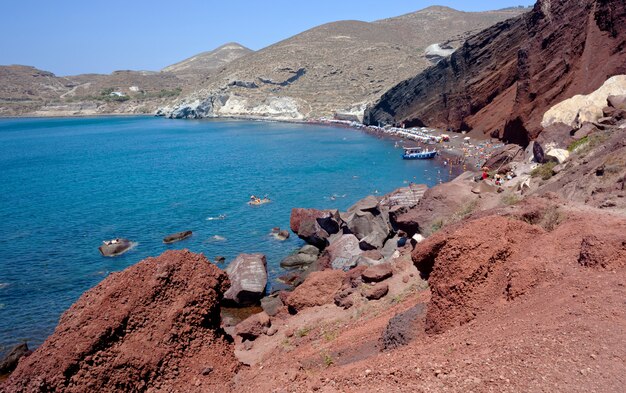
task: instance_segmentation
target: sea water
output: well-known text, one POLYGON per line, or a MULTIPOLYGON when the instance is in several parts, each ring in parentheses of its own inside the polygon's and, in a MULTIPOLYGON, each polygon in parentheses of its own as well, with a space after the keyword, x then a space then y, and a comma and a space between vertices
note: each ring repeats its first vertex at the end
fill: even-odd
POLYGON ((269 273, 272 280, 281 274, 280 260, 304 244, 295 236, 281 243, 268 234, 274 226, 288 229, 291 207, 346 209, 369 193, 381 195, 412 182, 431 185, 448 180, 447 172, 432 161, 404 161, 393 142, 353 130, 314 125, 241 121, 178 121, 147 117, 102 117, 62 119, 3 119, 0 124, 0 352, 23 340, 35 348, 52 333, 61 314, 86 291, 114 271, 119 271, 149 256, 156 256, 169 249, 187 249, 202 253, 212 260, 218 255, 226 257, 226 265, 240 253, 264 253, 267 257, 269 273), (104 258, 97 251, 103 240, 117 237, 127 238, 137 243, 134 249, 116 258, 104 258), (192 238, 170 245, 161 243, 164 235, 192 229, 192 238), (255 207, 247 205, 250 195, 270 198, 272 203, 255 207))

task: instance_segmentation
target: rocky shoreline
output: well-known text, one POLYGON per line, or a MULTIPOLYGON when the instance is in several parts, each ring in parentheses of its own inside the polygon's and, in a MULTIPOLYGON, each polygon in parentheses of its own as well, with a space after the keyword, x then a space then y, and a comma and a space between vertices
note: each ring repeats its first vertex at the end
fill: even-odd
MULTIPOLYGON (((617 341, 626 328, 611 318, 614 335, 586 339, 586 346, 607 374, 590 381, 583 372, 561 369, 557 360, 580 344, 575 340, 560 340, 561 347, 524 345, 537 340, 537 334, 530 326, 540 320, 544 330, 540 336, 553 339, 566 329, 560 322, 568 315, 552 318, 564 309, 586 314, 585 328, 597 334, 607 322, 602 315, 623 315, 623 287, 613 283, 626 275, 626 193, 626 141, 626 101, 610 97, 601 122, 548 129, 526 149, 509 145, 493 153, 487 161, 496 169, 488 179, 477 181, 475 172, 466 172, 449 182, 430 188, 412 184, 382 197, 367 196, 346 211, 293 208, 290 229, 308 244, 287 265, 294 270, 282 279, 292 287, 267 294, 267 268, 264 255, 242 254, 223 272, 204 257, 187 251, 170 251, 113 274, 81 297, 62 317, 54 334, 32 354, 23 357, 0 391, 62 390, 67 392, 128 390, 149 391, 270 391, 282 386, 298 391, 357 391, 370 386, 373 377, 384 390, 393 390, 396 373, 423 370, 419 377, 403 377, 402 383, 416 390, 449 387, 457 391, 477 386, 501 390, 514 383, 512 391, 532 383, 536 371, 515 348, 520 346, 540 360, 548 379, 565 375, 580 386, 610 391, 619 366, 615 363, 626 351, 617 341), (579 303, 576 297, 582 286, 605 296, 602 305, 579 303), (507 358, 496 364, 505 379, 490 379, 491 372, 482 366, 491 352, 507 358), (447 347, 466 355, 459 357, 441 352, 447 347), (478 357, 477 363, 463 364, 464 356, 478 357), (511 331, 523 340, 509 344, 511 331), (568 154, 554 153, 563 146, 571 148, 568 154), (597 357, 609 345, 612 355, 597 357), (511 179, 496 176, 499 172, 513 174, 511 179), (535 317, 523 308, 542 311, 535 317), (501 325, 525 317, 501 330, 501 325), (580 189, 582 177, 590 188, 580 189), (562 299, 557 294, 574 293, 562 299)), ((569 355, 577 370, 587 370, 581 357, 569 355)))
MULTIPOLYGON (((400 114, 416 125, 426 112, 437 123, 498 123, 490 129, 499 137, 521 143, 512 145, 455 138, 444 161, 456 156, 459 177, 431 188, 412 184, 381 197, 367 196, 345 211, 294 207, 289 229, 307 244, 281 264, 291 271, 280 278, 286 286, 267 294, 267 262, 262 254, 240 254, 223 272, 202 255, 186 251, 169 251, 111 275, 85 294, 61 317, 58 327, 40 348, 20 359, 14 372, 0 387, 0 392, 59 391, 231 392, 492 391, 621 392, 625 387, 626 329, 626 107, 626 78, 612 71, 623 69, 622 52, 608 54, 604 46, 598 57, 585 49, 621 42, 626 7, 620 2, 584 0, 586 7, 540 0, 530 14, 498 25, 474 37, 464 49, 414 79, 406 81, 385 97, 400 110, 381 102, 377 114, 383 120, 400 114), (580 86, 567 76, 599 58, 603 63, 588 81, 598 89, 584 96, 563 97, 580 86), (481 62, 484 47, 505 49, 481 62), (567 61, 545 62, 561 50, 567 51, 567 61), (475 77, 485 67, 493 79, 475 77), (406 88, 421 91, 407 101, 406 88), (479 106, 467 102, 473 97, 483 97, 479 106), (446 96, 449 86, 463 93, 446 96), (484 42, 496 32, 510 32, 484 42), (604 86, 594 83, 602 75, 604 86)), ((369 131, 387 135, 380 127, 369 131)))

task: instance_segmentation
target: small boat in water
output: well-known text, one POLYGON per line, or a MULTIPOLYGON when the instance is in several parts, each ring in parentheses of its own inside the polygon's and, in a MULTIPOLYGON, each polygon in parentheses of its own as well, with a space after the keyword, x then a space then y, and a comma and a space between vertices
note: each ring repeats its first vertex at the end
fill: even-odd
POLYGON ((113 257, 118 256, 124 253, 132 248, 133 244, 130 240, 117 238, 115 239, 103 241, 103 244, 99 248, 101 255, 107 257, 113 257))
POLYGON ((423 159, 430 159, 434 158, 437 154, 437 150, 425 150, 421 147, 404 147, 404 153, 401 157, 406 160, 423 159))

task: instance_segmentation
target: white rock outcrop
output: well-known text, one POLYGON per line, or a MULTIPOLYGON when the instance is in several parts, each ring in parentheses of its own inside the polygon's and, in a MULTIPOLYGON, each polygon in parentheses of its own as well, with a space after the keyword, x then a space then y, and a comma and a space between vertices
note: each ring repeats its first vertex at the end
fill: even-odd
POLYGON ((553 161, 559 163, 557 164, 562 164, 568 159, 570 154, 568 150, 555 148, 550 150, 545 154, 546 159, 549 161, 553 161))
POLYGON ((230 95, 222 93, 213 93, 202 99, 194 99, 187 101, 182 101, 171 106, 167 106, 160 108, 156 111, 155 115, 178 119, 192 119, 221 117, 232 118, 259 118, 291 121, 304 119, 304 115, 300 111, 300 106, 297 100, 290 97, 281 97, 269 96, 259 100, 235 95, 230 95))
POLYGON ((454 48, 446 47, 442 48, 440 44, 432 44, 426 48, 425 53, 426 58, 436 63, 445 58, 451 55, 455 50, 454 48))
POLYGON ((576 128, 587 122, 594 122, 603 117, 603 113, 602 109, 607 106, 607 98, 612 95, 626 95, 626 75, 619 75, 610 78, 599 89, 588 95, 577 95, 554 106, 545 113, 541 125, 545 128, 556 123, 563 123, 576 128))

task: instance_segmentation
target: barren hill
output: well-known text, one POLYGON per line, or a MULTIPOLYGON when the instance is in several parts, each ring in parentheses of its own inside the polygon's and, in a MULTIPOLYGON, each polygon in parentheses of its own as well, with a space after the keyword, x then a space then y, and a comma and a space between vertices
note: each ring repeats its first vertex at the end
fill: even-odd
POLYGON ((205 52, 183 61, 167 67, 162 71, 136 71, 128 70, 116 71, 110 74, 84 74, 73 76, 59 77, 50 72, 23 65, 0 66, 0 116, 39 115, 66 115, 87 115, 111 113, 152 113, 159 106, 163 105, 179 95, 184 87, 206 77, 234 59, 247 54, 250 50, 236 43, 229 43, 209 52, 205 52))
POLYGON ((231 62, 241 57, 253 52, 253 51, 237 43, 232 42, 223 45, 211 51, 203 52, 184 60, 166 67, 161 70, 164 72, 170 72, 183 79, 190 80, 195 80, 202 77, 206 77, 210 73, 231 62))
POLYGON ((518 15, 528 9, 514 9, 477 13, 466 13, 443 7, 430 7, 420 11, 394 18, 374 22, 348 21, 333 22, 309 30, 232 62, 215 74, 204 80, 196 91, 189 91, 184 98, 161 110, 161 114, 176 118, 225 116, 262 117, 297 119, 332 116, 339 112, 357 117, 361 115, 366 104, 397 83, 423 70, 440 59, 436 56, 426 56, 426 49, 435 43, 445 50, 459 47, 468 36, 498 22, 518 15))

